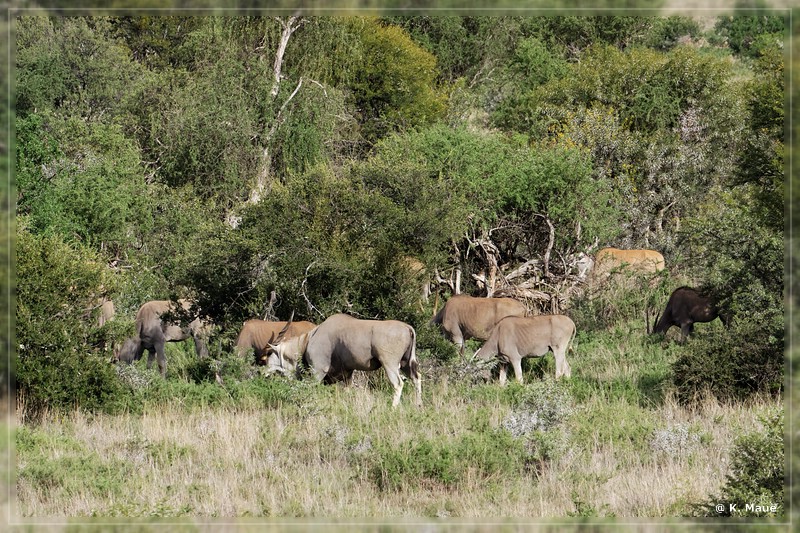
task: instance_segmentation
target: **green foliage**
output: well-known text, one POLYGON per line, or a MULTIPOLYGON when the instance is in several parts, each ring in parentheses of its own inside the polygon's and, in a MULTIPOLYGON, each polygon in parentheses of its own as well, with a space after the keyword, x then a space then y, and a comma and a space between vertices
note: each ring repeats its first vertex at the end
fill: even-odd
POLYGON ((530 95, 539 87, 552 80, 561 79, 569 73, 568 63, 559 57, 549 48, 536 38, 528 38, 519 40, 510 61, 507 75, 509 79, 502 91, 503 98, 492 112, 493 123, 507 128, 522 131, 529 131, 535 127, 536 119, 536 110, 532 104, 530 95))
POLYGON ((468 432, 449 442, 434 440, 422 440, 398 443, 384 440, 374 444, 369 456, 365 459, 368 464, 366 468, 370 479, 382 491, 412 490, 433 485, 455 486, 467 480, 468 476, 479 476, 487 479, 497 475, 508 475, 523 468, 525 454, 522 443, 510 436, 509 432, 498 430, 497 431, 468 432))
POLYGON ((686 352, 677 359, 672 367, 677 396, 682 403, 691 403, 701 399, 707 392, 724 401, 742 400, 758 394, 778 395, 783 389, 784 369, 782 324, 779 331, 775 331, 776 319, 771 326, 766 327, 757 321, 735 321, 729 329, 722 331, 705 332, 693 340, 686 352))
POLYGON ((726 477, 726 481, 719 494, 697 507, 698 514, 708 516, 771 516, 782 517, 785 513, 785 479, 785 419, 783 409, 767 417, 761 419, 764 428, 763 432, 752 433, 739 437, 730 453, 731 461, 731 470, 726 477), (721 514, 715 506, 721 503, 725 506, 725 511, 721 514), (747 506, 761 506, 761 511, 747 506), (778 506, 773 512, 768 509, 773 505, 778 506))
POLYGON ((416 329, 417 339, 417 349, 418 357, 425 356, 430 356, 441 361, 455 361, 459 356, 459 351, 455 344, 451 342, 443 335, 439 326, 431 324, 429 318, 428 320, 414 321, 417 325, 416 329))
POLYGON ((126 394, 107 358, 98 353, 92 343, 94 329, 87 310, 91 308, 103 285, 109 286, 102 267, 93 253, 79 246, 66 244, 55 236, 33 236, 22 227, 17 232, 17 260, 16 341, 20 347, 16 369, 17 391, 23 400, 22 416, 35 418, 45 410, 67 410, 77 406, 89 410, 117 411, 125 407, 126 394))
POLYGON ((91 121, 124 115, 135 94, 134 88, 141 82, 143 72, 139 65, 130 59, 128 48, 104 36, 109 28, 108 18, 96 18, 25 16, 17 20, 16 87, 16 109, 21 117, 31 113, 65 112, 91 121))
MULTIPOLYGON (((438 251, 457 235, 466 214, 458 209, 458 196, 450 205, 447 200, 455 196, 444 179, 431 179, 428 173, 407 164, 396 168, 392 163, 396 160, 380 156, 338 174, 331 169, 319 166, 289 180, 285 186, 274 188, 269 201, 256 206, 246 213, 242 226, 246 241, 255 253, 238 261, 237 265, 248 264, 259 273, 253 284, 253 301, 265 302, 272 290, 276 290, 287 309, 295 309, 302 316, 315 320, 339 311, 368 316, 399 316, 409 313, 408 308, 417 306, 424 277, 411 272, 406 261, 408 257, 418 258, 426 264, 439 256, 438 251)), ((233 239, 219 242, 221 253, 231 253, 233 239)), ((220 281, 222 269, 218 265, 208 269, 209 275, 220 281)), ((200 265, 211 256, 207 249, 194 265, 200 265)))
POLYGON ((319 164, 337 158, 337 149, 344 149, 345 145, 360 142, 360 137, 347 130, 352 127, 344 92, 309 84, 293 99, 290 113, 275 135, 272 149, 275 154, 272 161, 274 170, 280 175, 284 176, 304 172, 319 164))
POLYGON ((744 147, 739 157, 737 171, 733 182, 737 184, 751 184, 756 186, 758 216, 775 231, 781 231, 784 223, 783 211, 784 195, 785 80, 782 48, 774 43, 761 48, 754 66, 757 77, 746 85, 749 116, 749 126, 744 147))
POLYGON ((722 181, 735 171, 739 136, 726 134, 738 131, 746 118, 742 89, 731 81, 732 70, 729 62, 692 47, 678 47, 667 53, 640 47, 631 47, 622 52, 614 47, 596 44, 586 49, 579 63, 572 66, 568 75, 555 79, 519 97, 524 111, 511 116, 509 127, 528 132, 534 137, 548 136, 567 146, 585 147, 591 155, 595 177, 610 180, 618 194, 613 205, 628 218, 622 222, 628 246, 653 247, 654 240, 661 251, 670 253, 676 245, 671 226, 679 222, 708 189, 708 184, 722 181))
POLYGON ((715 26, 715 30, 726 39, 729 46, 735 53, 747 56, 756 56, 759 50, 758 43, 760 37, 767 36, 775 41, 783 41, 786 29, 786 23, 783 16, 763 14, 755 15, 745 15, 735 14, 735 15, 720 17, 715 26))
POLYGON ((782 390, 785 334, 783 269, 784 243, 782 237, 763 223, 758 203, 753 201, 753 187, 745 186, 718 193, 725 208, 718 209, 714 218, 693 220, 688 240, 697 255, 696 265, 702 269, 706 283, 706 291, 717 299, 720 308, 732 321, 728 331, 698 340, 687 354, 675 363, 675 380, 682 399, 687 402, 707 387, 720 398, 743 398, 756 393, 776 393, 782 390), (747 237, 742 236, 741 227, 748 227, 747 237))
POLYGON ((196 383, 213 383, 218 377, 224 381, 232 382, 240 382, 253 377, 254 371, 252 367, 253 358, 251 353, 249 357, 241 357, 232 351, 223 353, 215 354, 211 357, 201 359, 197 358, 191 359, 186 366, 186 371, 190 380, 196 383))
POLYGON ((276 289, 288 307, 299 311, 295 318, 302 316, 317 320, 320 315, 325 316, 352 306, 353 313, 372 314, 377 296, 392 294, 391 280, 380 275, 390 268, 392 243, 388 239, 387 217, 390 221, 392 204, 384 197, 367 189, 360 181, 331 173, 329 169, 317 167, 305 175, 292 180, 286 186, 274 190, 270 200, 255 207, 246 215, 242 225, 258 254, 256 262, 260 271, 256 287, 259 294, 265 295, 276 289))
POLYGON ((669 50, 677 46, 682 38, 687 37, 692 38, 700 35, 700 25, 695 19, 683 16, 672 16, 664 18, 656 18, 652 26, 643 39, 643 44, 650 47, 662 50, 669 50))
POLYGON ((551 47, 559 49, 567 56, 573 56, 578 54, 595 43, 600 43, 621 49, 625 48, 640 35, 646 32, 659 19, 647 17, 627 16, 547 16, 533 18, 526 22, 525 28, 551 47))
POLYGON ((256 174, 259 149, 252 141, 255 135, 263 133, 259 127, 259 102, 263 100, 264 95, 253 95, 243 81, 248 79, 248 65, 242 63, 224 41, 206 39, 196 45, 208 53, 217 53, 215 60, 199 63, 196 74, 192 76, 181 70, 169 71, 154 79, 145 96, 153 103, 142 110, 140 137, 148 159, 160 163, 158 175, 161 181, 175 188, 192 183, 197 194, 204 198, 219 195, 228 198, 243 196, 245 187, 249 185, 242 177, 256 174))
POLYGON ((130 50, 134 60, 154 69, 163 69, 185 65, 191 61, 181 44, 187 35, 201 24, 202 18, 194 17, 128 16, 109 19, 110 34, 123 39, 130 50))
POLYGON ((364 138, 372 142, 401 127, 406 129, 431 123, 443 115, 445 108, 445 99, 435 88, 436 68, 436 58, 415 44, 402 29, 396 26, 382 26, 365 18, 359 32, 363 51, 363 59, 353 76, 351 87, 356 108, 360 110, 364 138))
POLYGON ((540 253, 547 242, 549 229, 544 220, 550 220, 556 228, 556 250, 562 250, 578 245, 573 229, 580 225, 582 242, 587 243, 596 238, 606 239, 613 233, 619 214, 610 207, 615 194, 606 180, 592 179, 590 162, 583 152, 569 147, 528 146, 521 137, 507 139, 497 135, 478 134, 439 125, 413 133, 389 138, 377 146, 376 154, 365 168, 372 174, 370 184, 382 180, 381 189, 397 201, 413 207, 410 212, 417 221, 409 229, 420 229, 413 235, 405 234, 400 237, 413 244, 424 261, 436 249, 446 249, 448 242, 466 229, 465 218, 475 233, 496 226, 505 226, 494 233, 493 238, 504 254, 517 255, 517 247, 523 248, 528 256, 540 253), (524 236, 514 229, 521 226, 526 228, 524 236), (564 195, 562 190, 570 190, 574 194, 564 195))
POLYGON ((98 248, 102 245, 116 251, 131 244, 134 237, 127 229, 131 226, 147 227, 150 215, 142 199, 145 185, 138 168, 140 154, 117 126, 86 122, 78 119, 59 120, 55 115, 46 119, 36 114, 19 119, 17 125, 18 141, 22 147, 17 153, 18 214, 30 214, 29 228, 36 233, 56 233, 69 240, 75 239, 98 248))
POLYGON ((571 304, 570 315, 582 331, 598 331, 612 329, 619 324, 642 320, 647 313, 654 314, 654 310, 661 311, 676 283, 670 280, 667 271, 656 274, 641 274, 621 271, 612 273, 612 277, 606 281, 590 287, 584 294, 575 298, 571 304))
MULTIPOLYGON (((174 286, 192 288, 199 306, 220 328, 228 328, 234 324, 241 325, 243 314, 244 306, 241 298, 253 291, 255 282, 253 278, 261 259, 254 251, 253 243, 215 216, 216 204, 198 198, 193 187, 171 189, 164 187, 154 201, 157 218, 153 233, 154 239, 148 261, 139 267, 143 270, 151 267, 174 286)), ((262 314, 264 310, 258 309, 255 314, 262 314)), ((151 294, 159 299, 164 295, 151 294)))
POLYGON ((411 38, 436 58, 441 77, 451 82, 459 77, 467 75, 480 61, 491 40, 488 36, 494 24, 486 17, 470 17, 439 15, 432 16, 408 16, 387 17, 386 20, 405 29, 411 38))

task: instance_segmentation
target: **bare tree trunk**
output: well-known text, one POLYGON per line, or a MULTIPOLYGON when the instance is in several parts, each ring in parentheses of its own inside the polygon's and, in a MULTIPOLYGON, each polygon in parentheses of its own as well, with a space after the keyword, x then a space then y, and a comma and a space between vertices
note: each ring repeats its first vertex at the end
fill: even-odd
MULTIPOLYGON (((301 77, 295 89, 281 106, 268 130, 263 137, 258 169, 255 180, 249 193, 246 203, 251 204, 257 204, 267 192, 271 171, 271 141, 278 127, 283 121, 283 113, 289 103, 295 96, 302 86, 303 78, 301 77)), ((282 27, 281 35, 273 64, 273 80, 269 95, 270 100, 274 101, 280 90, 282 67, 287 46, 292 35, 306 20, 301 17, 294 15, 286 19, 275 17, 282 27)), ((236 213, 239 209, 235 208, 225 216, 227 224, 235 229, 242 218, 236 213)))
POLYGON ((302 18, 293 15, 285 20, 278 17, 274 18, 280 23, 283 28, 273 67, 274 81, 270 93, 273 100, 279 92, 283 59, 289 39, 296 29, 304 22, 302 18))
POLYGON ((492 242, 489 234, 485 230, 482 237, 472 244, 478 244, 483 251, 489 264, 488 271, 488 275, 486 281, 486 285, 487 297, 492 297, 495 292, 497 281, 497 274, 499 269, 498 262, 499 250, 496 245, 492 242))
POLYGON ((453 290, 456 295, 461 293, 461 279, 462 275, 460 251, 457 244, 455 240, 452 241, 455 253, 454 255, 455 259, 454 276, 453 290))
POLYGON ((285 109, 301 88, 303 83, 303 79, 301 76, 295 89, 281 106, 276 115, 269 130, 264 137, 262 153, 260 159, 259 171, 254 186, 251 190, 247 203, 255 204, 259 202, 266 190, 270 174, 271 166, 271 141, 278 127, 283 122, 283 113, 285 109))

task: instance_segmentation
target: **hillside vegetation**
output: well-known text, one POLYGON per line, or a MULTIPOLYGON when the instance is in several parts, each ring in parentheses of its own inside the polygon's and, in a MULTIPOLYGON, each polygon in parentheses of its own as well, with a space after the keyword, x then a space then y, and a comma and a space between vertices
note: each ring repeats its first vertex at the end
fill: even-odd
POLYGON ((747 15, 698 20, 685 17, 175 17, 21 17, 16 20, 16 344, 18 491, 23 516, 423 516, 427 517, 718 516, 714 503, 777 504, 777 510, 741 513, 783 516, 783 443, 784 265, 784 20, 773 12, 747 15), (413 408, 408 384, 397 411, 384 373, 359 374, 352 388, 266 375, 232 352, 242 321, 255 318, 321 321, 339 311, 361 318, 402 320, 414 326, 423 381, 423 408, 413 408), (553 355, 525 362, 525 383, 500 387, 490 369, 461 358, 429 320, 451 295, 514 296, 533 313, 567 313, 578 327, 571 378, 555 381, 553 355), (113 350, 134 333, 134 314, 146 300, 189 298, 213 325, 209 359, 197 359, 190 342, 168 345, 166 380, 140 362, 128 367, 109 364, 113 350), (644 315, 663 308, 672 289, 695 286, 714 298, 731 322, 701 324, 686 344, 677 343, 678 331, 648 336, 644 315), (578 259, 605 247, 658 249, 666 260, 666 271, 604 283, 578 276, 578 259), (117 316, 98 327, 101 299, 113 299, 117 316))

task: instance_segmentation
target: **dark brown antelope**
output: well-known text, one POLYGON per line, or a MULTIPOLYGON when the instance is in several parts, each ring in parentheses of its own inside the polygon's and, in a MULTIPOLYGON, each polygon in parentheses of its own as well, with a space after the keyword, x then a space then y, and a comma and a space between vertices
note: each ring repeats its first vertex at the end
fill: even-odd
POLYGON ((681 329, 681 343, 685 342, 686 338, 693 332, 694 323, 699 322, 704 323, 719 318, 723 325, 727 325, 727 319, 719 313, 716 304, 712 298, 703 295, 693 288, 683 286, 674 290, 669 298, 662 316, 657 314, 654 321, 655 325, 651 332, 649 321, 649 313, 646 317, 646 326, 650 334, 658 333, 665 334, 670 327, 676 326, 681 329))

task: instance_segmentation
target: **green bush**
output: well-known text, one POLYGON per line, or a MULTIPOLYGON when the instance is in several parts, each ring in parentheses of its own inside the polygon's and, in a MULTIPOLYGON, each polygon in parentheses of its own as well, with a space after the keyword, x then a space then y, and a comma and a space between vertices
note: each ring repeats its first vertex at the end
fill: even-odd
POLYGON ((469 432, 450 442, 425 439, 420 441, 399 443, 384 441, 376 444, 367 459, 369 463, 367 469, 370 479, 381 491, 393 491, 437 484, 454 487, 472 475, 487 477, 497 474, 508 474, 520 471, 524 466, 526 456, 523 441, 514 438, 506 431, 483 428, 480 432, 469 432))
POLYGON ((456 345, 447 339, 438 326, 427 321, 416 327, 417 341, 417 350, 418 358, 423 354, 432 356, 434 358, 441 361, 450 361, 458 358, 458 349, 456 345))
POLYGON ((785 455, 784 430, 785 424, 784 409, 761 419, 765 429, 739 437, 731 451, 731 470, 720 493, 697 507, 698 514, 708 516, 784 516, 785 508, 785 455), (768 508, 773 504, 777 506, 775 511, 758 509, 752 506, 760 506, 768 508), (719 513, 717 506, 723 504, 724 511, 719 513))
POLYGON ((653 25, 648 31, 643 40, 646 45, 650 47, 662 50, 669 50, 677 45, 680 39, 686 36, 693 37, 697 36, 701 32, 699 23, 692 18, 681 16, 672 16, 665 18, 655 18, 653 25))
POLYGON ((66 410, 80 407, 89 410, 116 412, 128 405, 131 398, 129 391, 117 377, 114 367, 93 344, 97 334, 91 315, 86 313, 94 304, 102 286, 110 283, 105 274, 105 268, 91 251, 81 246, 65 243, 59 236, 36 236, 26 232, 24 219, 17 234, 17 275, 16 328, 18 351, 17 372, 17 390, 22 400, 22 418, 36 417, 45 410, 66 410))
POLYGON ((357 31, 363 49, 360 62, 352 75, 350 86, 356 108, 360 110, 363 134, 366 139, 373 142, 391 131, 401 127, 418 127, 433 122, 444 114, 446 103, 445 95, 438 92, 435 83, 437 73, 436 58, 413 42, 406 32, 398 26, 383 26, 369 19, 360 19, 357 31))
POLYGON ((709 392, 721 400, 741 400, 759 393, 778 394, 782 391, 784 373, 783 336, 763 326, 763 322, 755 320, 746 322, 737 321, 729 329, 710 331, 692 338, 685 351, 672 365, 673 380, 679 400, 683 403, 691 403, 709 392))
POLYGON ((784 17, 779 15, 767 15, 768 11, 764 9, 761 15, 752 16, 754 12, 750 11, 747 15, 739 15, 720 17, 715 26, 715 30, 722 36, 726 38, 729 46, 735 53, 752 57, 758 54, 758 48, 754 46, 761 36, 770 35, 776 40, 782 40, 786 31, 786 22, 784 17))

